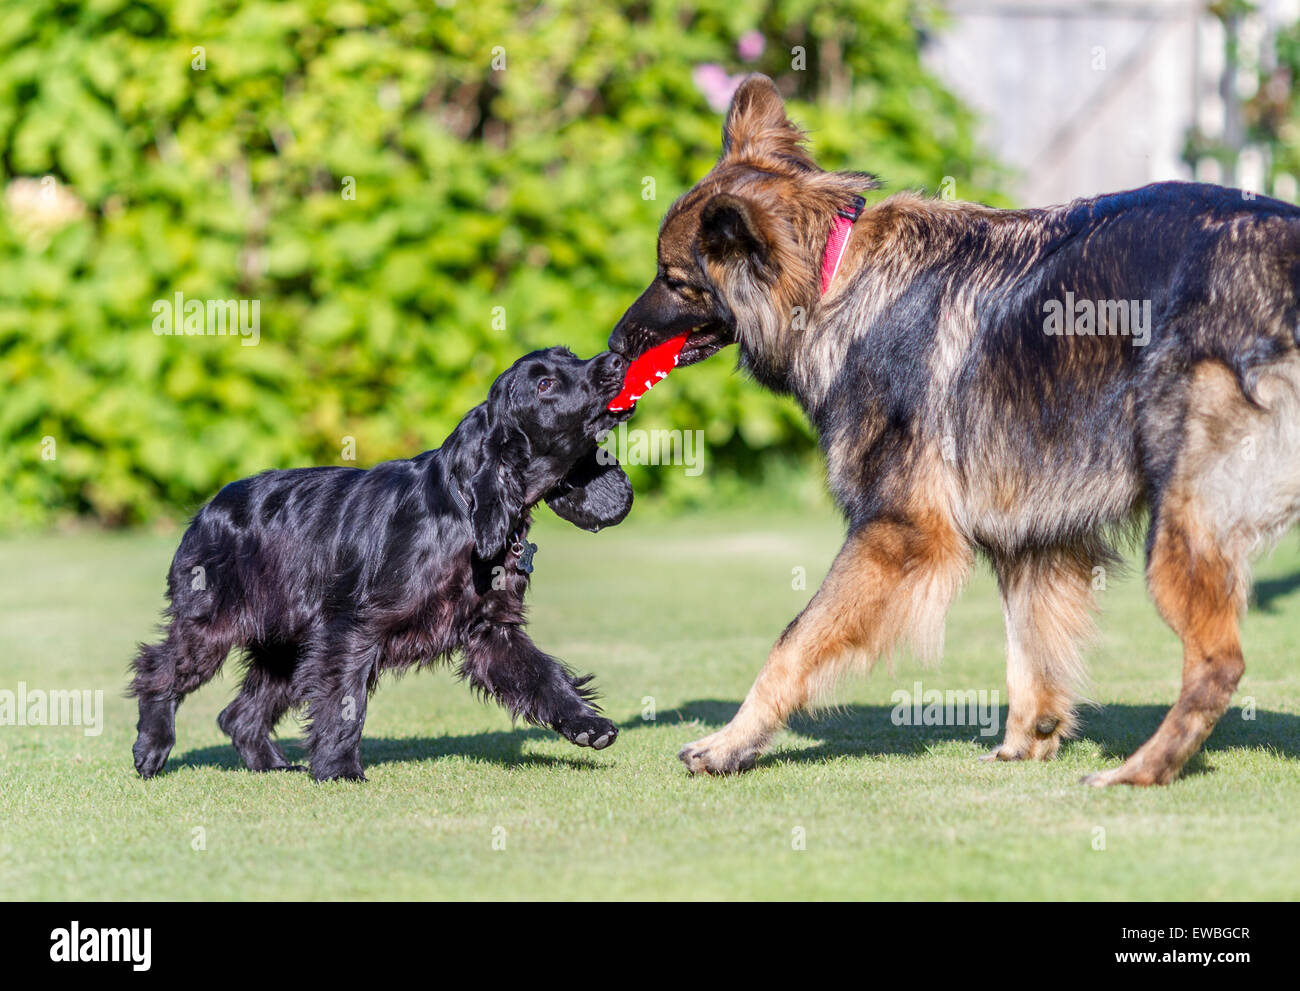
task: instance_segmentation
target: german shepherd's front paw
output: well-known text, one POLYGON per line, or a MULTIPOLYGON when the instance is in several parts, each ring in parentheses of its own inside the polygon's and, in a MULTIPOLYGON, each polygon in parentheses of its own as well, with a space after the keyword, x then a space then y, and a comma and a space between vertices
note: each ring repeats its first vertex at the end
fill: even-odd
POLYGON ((563 719, 556 722, 553 728, 570 742, 578 746, 601 750, 612 744, 618 736, 618 730, 613 722, 594 713, 585 713, 577 716, 563 719))
POLYGON ((729 740, 725 729, 682 747, 678 756, 692 774, 722 775, 740 773, 752 769, 762 749, 751 745, 736 745, 729 740))

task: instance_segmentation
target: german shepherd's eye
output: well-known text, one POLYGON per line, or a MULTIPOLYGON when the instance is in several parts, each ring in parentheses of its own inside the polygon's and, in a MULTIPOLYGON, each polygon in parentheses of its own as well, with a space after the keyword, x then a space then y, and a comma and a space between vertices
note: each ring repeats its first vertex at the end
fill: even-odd
POLYGON ((689 301, 696 301, 702 298, 706 291, 701 287, 692 283, 669 279, 666 283, 668 289, 678 295, 689 301))
POLYGON ((540 395, 549 392, 555 385, 557 381, 553 378, 542 378, 538 383, 538 394, 540 395))

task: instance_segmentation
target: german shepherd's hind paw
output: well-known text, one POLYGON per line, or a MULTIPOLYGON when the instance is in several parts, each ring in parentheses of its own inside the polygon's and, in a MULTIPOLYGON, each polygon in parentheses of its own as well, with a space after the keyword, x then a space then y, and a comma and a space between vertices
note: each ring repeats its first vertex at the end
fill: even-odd
POLYGON ((1080 779, 1080 783, 1092 787, 1106 787, 1113 784, 1126 783, 1119 779, 1118 775, 1122 768, 1116 768, 1108 771, 1102 771, 1096 772, 1086 775, 1080 779))
POLYGON ((978 758, 983 762, 1002 762, 1020 761, 1026 759, 1026 753, 1022 750, 1010 747, 1006 744, 1002 744, 978 758))
POLYGON ((1149 786, 1166 783, 1140 768, 1134 768, 1127 763, 1117 768, 1105 771, 1094 772, 1080 779, 1080 783, 1094 787, 1106 787, 1118 784, 1123 784, 1137 786, 1149 786))
POLYGON ((1058 721, 1050 720, 1039 723, 1033 734, 1019 734, 1011 735, 991 751, 981 756, 981 760, 989 762, 1003 761, 1008 762, 1031 760, 1050 761, 1056 757, 1062 743, 1062 734, 1057 731, 1058 721))
POLYGON ((980 760, 986 762, 1013 762, 1034 760, 1046 762, 1054 760, 1059 750, 1060 739, 1054 739, 1034 741, 1027 745, 1016 745, 1005 743, 980 756, 980 760))

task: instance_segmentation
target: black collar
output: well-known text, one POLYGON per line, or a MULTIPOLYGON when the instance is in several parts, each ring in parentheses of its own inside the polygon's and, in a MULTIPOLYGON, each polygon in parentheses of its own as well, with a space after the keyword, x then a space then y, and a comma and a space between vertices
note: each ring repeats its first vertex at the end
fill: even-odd
POLYGON ((448 479, 448 488, 456 505, 467 518, 471 516, 466 500, 461 492, 458 484, 453 479, 448 479))
MULTIPOLYGON (((526 533, 517 528, 511 533, 508 552, 516 557, 515 567, 518 571, 530 575, 533 571, 533 557, 538 549, 538 545, 527 540, 526 533)), ((471 516, 467 502, 458 485, 455 481, 449 479, 448 488, 456 505, 468 520, 471 516)))

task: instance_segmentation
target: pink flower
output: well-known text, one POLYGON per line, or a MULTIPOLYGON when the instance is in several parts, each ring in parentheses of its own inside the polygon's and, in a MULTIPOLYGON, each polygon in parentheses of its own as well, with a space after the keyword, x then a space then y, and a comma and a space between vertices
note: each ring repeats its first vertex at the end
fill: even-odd
POLYGON ((759 58, 765 49, 765 38, 758 30, 752 30, 742 35, 738 40, 737 49, 739 55, 744 61, 751 62, 759 58))
POLYGON ((695 68, 692 75, 693 81, 712 109, 716 112, 722 112, 726 110, 736 90, 744 77, 740 75, 732 77, 721 66, 714 63, 704 63, 695 68))

